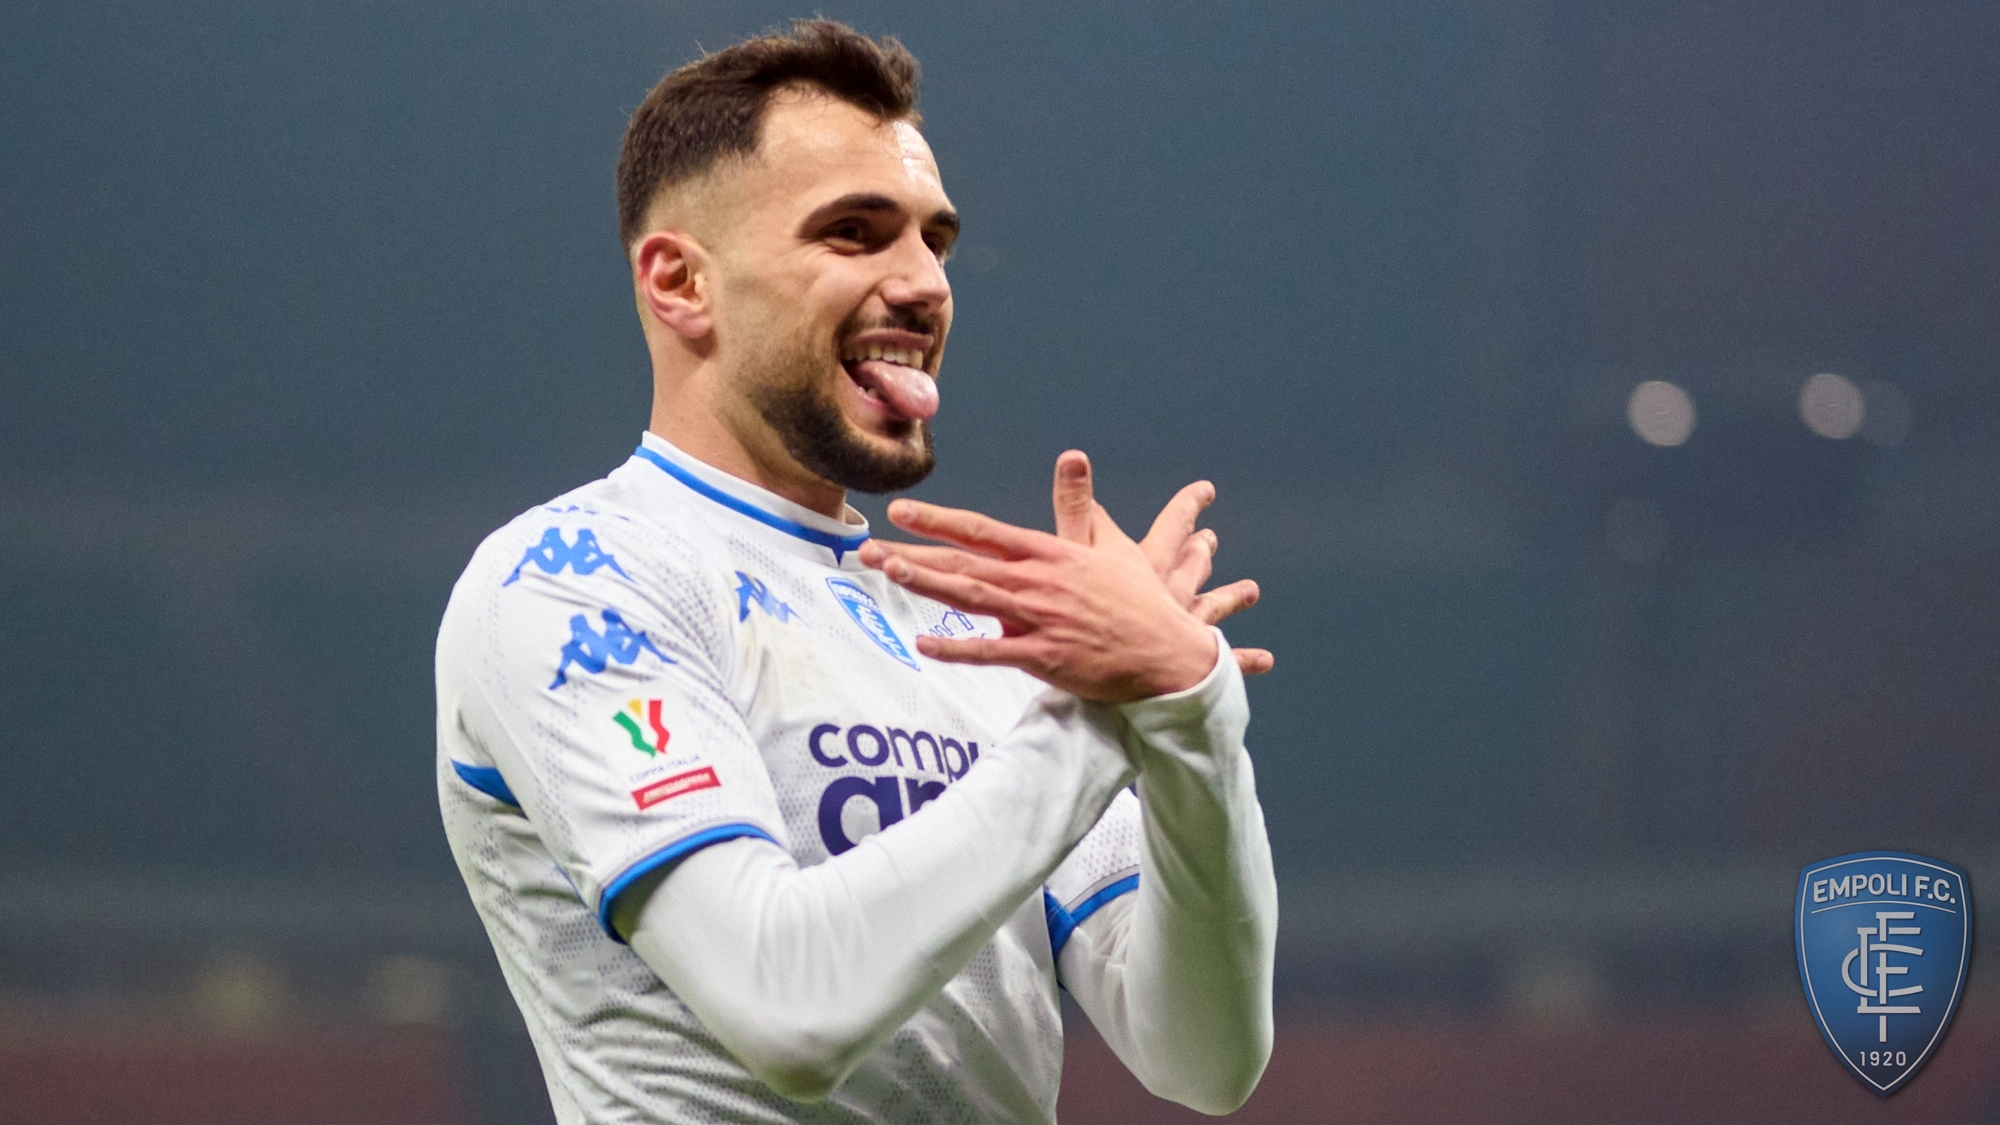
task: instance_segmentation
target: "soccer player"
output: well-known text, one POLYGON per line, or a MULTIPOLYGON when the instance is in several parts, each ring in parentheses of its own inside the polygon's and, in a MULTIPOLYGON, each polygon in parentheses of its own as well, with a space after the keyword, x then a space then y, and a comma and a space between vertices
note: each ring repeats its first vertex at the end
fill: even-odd
POLYGON ((1062 1056, 1058 985, 1069 991, 1126 1065, 1154 1092, 1211 1113, 1235 1109, 1254 1087, 1270 1051, 1275 884, 1244 735, 1243 672, 1268 668, 1269 653, 1232 650, 1212 624, 1256 598, 1247 581, 1202 594, 1215 539, 1194 524, 1213 489, 1185 488, 1136 544, 1093 502, 1088 460, 1074 451, 1057 460, 1054 536, 906 499, 891 504, 891 521, 941 547, 872 540, 844 490, 901 490, 929 472, 938 368, 953 312, 943 264, 959 226, 913 108, 916 63, 901 46, 816 20, 718 52, 668 75, 633 115, 619 166, 620 217, 656 388, 651 423, 634 457, 606 477, 526 512, 484 541, 453 591, 438 640, 439 793, 447 835, 537 1049, 561 1122, 1052 1122, 1062 1056))

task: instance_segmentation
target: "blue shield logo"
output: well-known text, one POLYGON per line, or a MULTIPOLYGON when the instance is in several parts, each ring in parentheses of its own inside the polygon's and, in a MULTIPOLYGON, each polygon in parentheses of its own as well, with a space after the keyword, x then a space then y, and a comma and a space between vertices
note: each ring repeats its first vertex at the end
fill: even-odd
POLYGON ((1886 1097, 1914 1076, 1934 1051, 1952 1020, 1965 980, 1971 947, 1971 904, 1967 877, 1957 865, 1900 852, 1867 852, 1828 859, 1802 869, 1795 912, 1797 953, 1806 997, 1823 1036, 1836 1055, 1870 1089, 1886 1097))
POLYGON ((913 669, 921 670, 911 653, 894 629, 874 598, 858 584, 842 577, 831 577, 825 580, 829 588, 848 614, 868 637, 886 653, 913 669))

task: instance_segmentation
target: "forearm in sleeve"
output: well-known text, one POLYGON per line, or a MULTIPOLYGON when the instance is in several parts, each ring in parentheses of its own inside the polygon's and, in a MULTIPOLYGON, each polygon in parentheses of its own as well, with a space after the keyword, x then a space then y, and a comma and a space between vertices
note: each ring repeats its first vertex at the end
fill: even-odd
POLYGON ((681 862, 635 909, 620 908, 614 917, 631 946, 741 1063, 780 1093, 800 1100, 824 1097, 873 1049, 941 988, 1037 889, 1133 775, 1116 711, 1050 691, 969 773, 921 811, 823 863, 802 870, 785 852, 759 841, 741 840, 709 847, 681 862))
POLYGON ((1230 1113, 1250 1095, 1268 1060, 1272 1041, 1271 988, 1277 913, 1276 889, 1269 846, 1243 736, 1249 718, 1240 672, 1224 644, 1216 667, 1206 681, 1182 693, 1126 705, 1127 738, 1139 767, 1143 825, 1139 888, 1102 908, 1079 927, 1061 954, 1062 979, 1117 1055, 1151 1092, 1207 1113, 1230 1113))

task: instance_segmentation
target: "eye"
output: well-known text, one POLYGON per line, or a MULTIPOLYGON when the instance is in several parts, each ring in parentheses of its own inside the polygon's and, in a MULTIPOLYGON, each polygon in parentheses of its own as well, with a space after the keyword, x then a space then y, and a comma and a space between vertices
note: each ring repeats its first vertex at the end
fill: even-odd
POLYGON ((857 219, 844 219, 836 222, 826 229, 825 236, 828 240, 839 243, 850 243, 857 247, 865 245, 868 240, 869 231, 866 224, 857 219))

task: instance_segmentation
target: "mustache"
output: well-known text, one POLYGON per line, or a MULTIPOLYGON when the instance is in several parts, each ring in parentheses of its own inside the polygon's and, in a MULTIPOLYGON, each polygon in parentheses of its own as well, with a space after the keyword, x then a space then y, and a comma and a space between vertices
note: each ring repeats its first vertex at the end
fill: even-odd
POLYGON ((844 340, 862 332, 885 329, 910 332, 935 337, 939 335, 939 321, 937 317, 921 313, 913 309, 891 309, 888 317, 876 319, 866 319, 857 315, 843 324, 837 337, 844 340))

